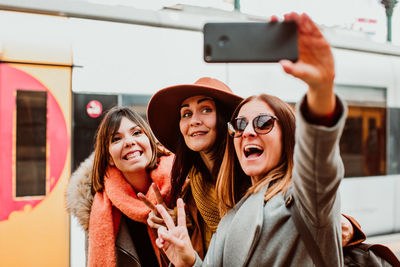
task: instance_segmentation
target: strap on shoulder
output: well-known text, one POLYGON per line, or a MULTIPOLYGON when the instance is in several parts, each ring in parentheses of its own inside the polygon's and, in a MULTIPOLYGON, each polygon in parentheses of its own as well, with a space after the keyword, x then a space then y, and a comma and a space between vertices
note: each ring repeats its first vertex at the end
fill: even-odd
POLYGON ((400 267, 400 262, 398 258, 395 255, 388 247, 381 244, 370 244, 368 249, 371 250, 391 264, 393 266, 395 266, 400 267))

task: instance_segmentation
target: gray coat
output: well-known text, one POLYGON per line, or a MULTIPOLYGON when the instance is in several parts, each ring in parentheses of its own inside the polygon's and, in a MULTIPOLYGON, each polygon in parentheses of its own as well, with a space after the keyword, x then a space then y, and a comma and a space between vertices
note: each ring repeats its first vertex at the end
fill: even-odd
MULTIPOLYGON (((338 187, 344 175, 343 164, 339 152, 339 141, 345 121, 347 111, 342 101, 337 97, 337 104, 341 106, 343 111, 337 123, 332 127, 313 125, 307 122, 299 108, 304 100, 297 107, 296 132, 296 142, 294 156, 293 182, 289 189, 295 199, 300 211, 329 266, 343 266, 343 258, 341 241, 340 202, 338 187)), ((240 201, 237 206, 225 215, 220 222, 217 231, 214 235, 203 263, 197 256, 195 266, 313 266, 313 263, 300 237, 285 203, 283 194, 277 195, 264 204, 264 195, 266 188, 240 201)))

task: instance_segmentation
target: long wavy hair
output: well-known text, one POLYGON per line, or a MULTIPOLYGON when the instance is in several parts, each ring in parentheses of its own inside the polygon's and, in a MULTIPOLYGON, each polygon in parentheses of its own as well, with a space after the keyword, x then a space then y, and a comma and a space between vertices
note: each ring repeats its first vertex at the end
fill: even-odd
POLYGON ((292 180, 293 158, 295 139, 295 115, 292 107, 288 104, 277 97, 265 94, 256 96, 252 96, 242 101, 234 111, 232 118, 236 118, 242 106, 251 101, 256 100, 262 101, 269 105, 274 111, 278 119, 275 123, 279 123, 282 133, 282 153, 279 163, 254 184, 248 187, 244 184, 249 184, 250 177, 245 174, 240 165, 234 147, 233 139, 227 133, 227 139, 224 156, 221 165, 216 185, 220 212, 222 216, 232 209, 241 198, 257 192, 262 189, 265 185, 270 184, 265 195, 265 201, 267 201, 280 192, 286 192, 292 180))
POLYGON ((95 149, 94 162, 92 172, 92 193, 103 191, 104 185, 104 176, 109 165, 109 161, 110 157, 109 150, 112 136, 117 132, 120 126, 122 118, 126 117, 140 127, 148 138, 149 139, 152 152, 152 156, 149 164, 146 168, 147 172, 157 167, 160 157, 169 154, 159 146, 150 128, 145 120, 135 111, 129 107, 119 107, 115 106, 106 113, 97 130, 96 134, 95 149))
MULTIPOLYGON (((181 133, 179 133, 175 155, 175 159, 173 165, 171 173, 171 182, 172 186, 170 204, 171 207, 175 205, 177 199, 181 194, 183 186, 188 174, 192 167, 196 168, 202 175, 203 179, 214 184, 216 180, 223 157, 223 152, 225 148, 226 138, 225 134, 227 131, 227 123, 230 117, 231 112, 222 103, 215 99, 213 99, 215 103, 217 119, 216 122, 216 129, 217 137, 211 149, 212 155, 212 160, 215 162, 211 173, 208 169, 202 159, 199 152, 192 151, 187 146, 181 133)), ((179 128, 179 125, 174 126, 179 128)))

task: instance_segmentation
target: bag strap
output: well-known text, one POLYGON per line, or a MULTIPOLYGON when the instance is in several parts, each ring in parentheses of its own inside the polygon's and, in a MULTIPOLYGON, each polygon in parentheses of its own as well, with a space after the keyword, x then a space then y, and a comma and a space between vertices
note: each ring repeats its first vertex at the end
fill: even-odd
POLYGON ((368 247, 369 250, 371 250, 391 264, 393 266, 395 266, 400 267, 400 262, 399 260, 393 252, 386 246, 379 244, 369 244, 368 247))
POLYGON ((292 214, 292 218, 298 231, 313 262, 317 267, 326 267, 326 265, 320 250, 311 233, 300 214, 297 206, 291 193, 286 199, 285 204, 288 209, 292 214))

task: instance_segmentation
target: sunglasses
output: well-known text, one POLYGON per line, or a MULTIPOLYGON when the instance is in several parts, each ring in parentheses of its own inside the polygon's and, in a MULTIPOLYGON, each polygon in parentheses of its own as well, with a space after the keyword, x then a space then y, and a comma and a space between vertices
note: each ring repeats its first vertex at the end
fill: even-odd
MULTIPOLYGON (((272 115, 265 114, 261 114, 257 116, 252 120, 252 122, 253 128, 257 134, 259 134, 264 135, 269 133, 273 129, 275 120, 279 119, 276 116, 272 115)), ((244 131, 249 123, 247 119, 243 117, 238 117, 227 123, 228 127, 228 132, 231 137, 236 138, 241 137, 244 131)))

